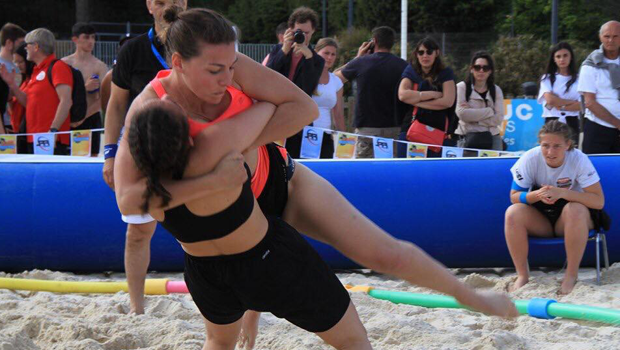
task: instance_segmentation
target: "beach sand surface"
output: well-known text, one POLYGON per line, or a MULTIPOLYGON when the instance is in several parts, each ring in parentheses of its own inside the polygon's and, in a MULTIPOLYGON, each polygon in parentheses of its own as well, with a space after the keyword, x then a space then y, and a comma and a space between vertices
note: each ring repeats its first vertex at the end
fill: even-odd
MULTIPOLYGON (((189 295, 147 296, 146 315, 129 315, 129 298, 127 293, 105 294, 96 295, 0 290, 0 350, 114 350, 127 349, 178 350, 201 349, 205 338, 204 326, 198 311, 189 295)), ((563 319, 544 320, 523 316, 510 320, 487 316, 467 310, 431 309, 407 305, 398 305, 385 301, 374 299, 362 293, 353 293, 352 297, 374 349, 465 350, 520 349, 535 350, 620 350, 620 327, 592 322, 563 319)), ((616 263, 603 276, 603 285, 596 286, 594 269, 581 269, 579 282, 571 295, 561 297, 556 294, 562 278, 562 271, 533 271, 530 283, 511 295, 514 299, 553 298, 559 302, 620 309, 620 263, 616 263)), ((261 317, 259 333, 255 349, 317 350, 330 349, 321 339, 265 312, 261 317)), ((453 270, 462 281, 480 290, 503 291, 515 278, 514 270, 500 269, 466 270, 453 270)), ((372 286, 379 289, 426 293, 430 291, 387 276, 361 271, 337 273, 344 284, 372 286)), ((35 270, 17 274, 0 273, 0 277, 7 277, 71 281, 124 281, 124 274, 101 274, 85 275, 48 271, 35 270)), ((172 280, 183 280, 182 274, 150 273, 148 278, 168 278, 172 280)))

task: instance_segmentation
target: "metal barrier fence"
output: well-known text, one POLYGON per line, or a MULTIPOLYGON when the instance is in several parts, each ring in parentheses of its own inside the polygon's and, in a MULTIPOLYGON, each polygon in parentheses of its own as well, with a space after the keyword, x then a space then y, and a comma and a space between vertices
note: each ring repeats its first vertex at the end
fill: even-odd
MULTIPOLYGON (((111 68, 118 53, 118 42, 104 41, 97 41, 95 45, 93 53, 96 57, 104 62, 111 68)), ((240 52, 260 63, 271 50, 274 44, 239 44, 239 52, 240 52)), ((67 56, 73 53, 75 50, 73 42, 68 40, 58 40, 56 43, 56 57, 61 58, 67 56)))

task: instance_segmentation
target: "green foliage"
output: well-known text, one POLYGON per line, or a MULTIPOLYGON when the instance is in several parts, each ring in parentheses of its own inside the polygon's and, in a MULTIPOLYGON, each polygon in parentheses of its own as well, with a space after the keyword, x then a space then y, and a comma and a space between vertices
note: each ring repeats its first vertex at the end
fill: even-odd
POLYGON ((495 83, 501 87, 506 96, 516 96, 521 95, 521 84, 525 82, 538 82, 545 69, 548 57, 548 43, 542 40, 536 38, 532 35, 521 35, 514 37, 501 37, 495 44, 491 52, 495 61, 495 83))

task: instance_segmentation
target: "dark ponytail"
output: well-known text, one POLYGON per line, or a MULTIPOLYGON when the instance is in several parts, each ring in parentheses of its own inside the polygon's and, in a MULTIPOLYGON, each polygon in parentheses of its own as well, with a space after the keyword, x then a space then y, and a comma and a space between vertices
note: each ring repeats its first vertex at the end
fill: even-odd
POLYGON ((137 167, 147 177, 147 189, 143 195, 144 201, 141 209, 143 213, 149 212, 149 201, 154 195, 162 198, 162 206, 166 206, 170 201, 172 197, 160 182, 163 177, 181 178, 187 162, 189 150, 189 127, 187 119, 159 101, 155 101, 144 107, 135 114, 128 133, 128 139, 130 150, 137 167))

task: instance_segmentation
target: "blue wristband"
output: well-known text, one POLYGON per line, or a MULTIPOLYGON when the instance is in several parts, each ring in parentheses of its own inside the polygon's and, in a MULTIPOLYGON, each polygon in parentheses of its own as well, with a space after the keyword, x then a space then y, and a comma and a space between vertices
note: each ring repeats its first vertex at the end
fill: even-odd
POLYGON ((521 192, 521 193, 519 197, 520 202, 526 204, 528 204, 526 196, 527 196, 527 192, 521 192))
POLYGON ((106 160, 110 158, 114 158, 116 154, 118 149, 118 145, 116 144, 110 144, 104 146, 104 159, 106 160))

